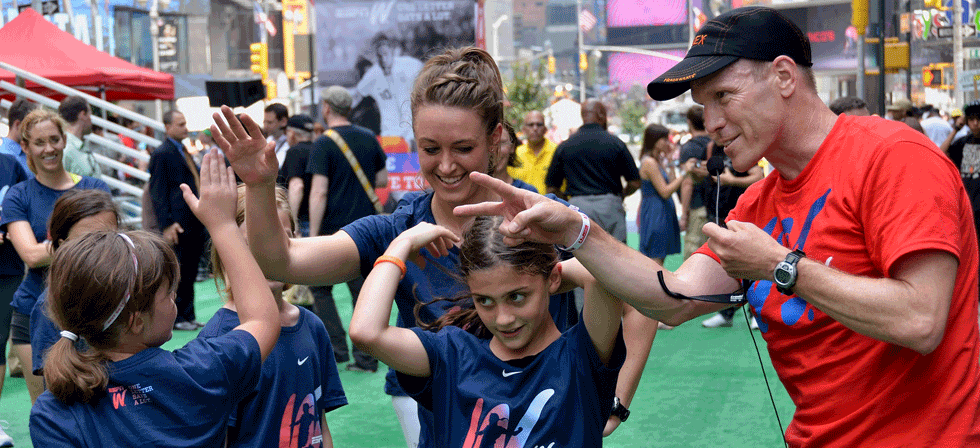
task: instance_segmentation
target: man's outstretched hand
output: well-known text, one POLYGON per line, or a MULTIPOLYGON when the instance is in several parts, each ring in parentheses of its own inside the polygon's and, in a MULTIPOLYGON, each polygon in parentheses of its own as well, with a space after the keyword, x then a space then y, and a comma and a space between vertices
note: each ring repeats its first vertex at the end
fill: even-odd
POLYGON ((458 216, 498 215, 505 218, 499 229, 504 236, 505 244, 515 245, 528 241, 566 246, 572 243, 578 236, 581 226, 581 218, 579 214, 558 202, 536 193, 514 187, 498 179, 479 172, 473 172, 469 175, 474 182, 492 190, 500 196, 501 201, 457 206, 453 212, 458 216))

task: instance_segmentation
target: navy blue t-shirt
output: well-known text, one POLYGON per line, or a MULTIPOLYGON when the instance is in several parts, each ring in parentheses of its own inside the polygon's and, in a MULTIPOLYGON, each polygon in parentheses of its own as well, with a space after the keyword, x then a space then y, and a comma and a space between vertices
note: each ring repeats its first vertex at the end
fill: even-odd
MULTIPOLYGON (((348 404, 333 357, 329 337, 323 324, 316 315, 299 306, 300 317, 296 325, 282 328, 276 345, 263 364, 261 378, 254 390, 239 403, 228 425, 236 429, 229 431, 229 447, 277 447, 281 446, 320 447, 322 442, 321 414, 348 404)), ((221 307, 199 333, 198 338, 214 338, 229 333, 240 324, 238 313, 221 307)))
MULTIPOLYGON (((37 241, 41 242, 47 239, 47 222, 53 210, 54 205, 58 198, 68 190, 54 190, 43 185, 35 178, 14 185, 7 193, 3 200, 2 207, 3 216, 0 220, 0 230, 7 231, 9 222, 28 221, 37 241)), ((23 281, 15 293, 11 304, 16 311, 29 316, 32 309, 44 286, 44 280, 48 267, 30 268, 23 281)), ((104 181, 88 177, 82 176, 78 183, 69 189, 99 189, 110 193, 109 187, 104 181)))
POLYGON ((31 410, 29 427, 33 445, 39 447, 69 446, 78 447, 143 447, 156 446, 179 447, 223 447, 228 418, 236 409, 236 404, 255 389, 261 374, 261 352, 257 341, 250 333, 238 330, 214 339, 193 339, 183 347, 172 352, 158 348, 145 349, 122 361, 108 363, 109 380, 107 389, 94 404, 82 403, 66 404, 47 391, 40 396, 31 410))
MULTIPOLYGON (((30 338, 32 353, 32 372, 39 376, 43 373, 44 355, 49 348, 61 338, 60 329, 47 315, 46 304, 47 288, 44 288, 40 294, 30 314, 30 338)), ((76 346, 80 349, 85 347, 84 341, 80 339, 76 342, 76 346)))
MULTIPOLYGON (((30 177, 15 157, 5 154, 0 154, 0 203, 1 205, 10 188, 16 184, 29 179, 30 177)), ((16 252, 11 242, 5 241, 0 246, 0 276, 22 276, 24 273, 24 264, 16 252)), ((3 216, 3 211, 0 207, 0 220, 3 216)))
POLYGON ((436 333, 413 328, 427 351, 432 375, 426 379, 398 373, 398 378, 405 390, 434 416, 433 446, 597 447, 602 446, 602 431, 611 412, 619 371, 625 361, 626 351, 621 328, 608 366, 601 361, 584 324, 575 325, 537 355, 510 361, 502 361, 493 354, 489 346, 490 339, 480 339, 457 327, 447 327, 436 333))
POLYGON ((530 184, 519 179, 514 178, 511 184, 513 186, 520 189, 524 189, 536 193, 540 193, 537 188, 530 184))
MULTIPOLYGON (((406 276, 399 282, 395 297, 395 304, 398 310, 397 326, 405 328, 417 327, 414 312, 415 305, 419 300, 428 304, 421 308, 419 314, 424 322, 433 322, 455 304, 448 301, 430 302, 436 298, 455 298, 467 292, 466 284, 461 283, 458 267, 459 249, 452 246, 447 257, 433 258, 426 250, 422 249, 427 261, 423 267, 408 262, 406 276)), ((431 207, 432 193, 408 193, 391 215, 374 215, 360 219, 341 229, 351 237, 358 248, 362 276, 367 277, 376 259, 383 254, 389 245, 399 234, 421 222, 436 223, 431 207)), ((575 323, 574 301, 571 293, 551 295, 549 308, 559 330, 566 330, 575 323)), ((393 370, 389 370, 384 391, 390 395, 405 395, 397 383, 393 370)))

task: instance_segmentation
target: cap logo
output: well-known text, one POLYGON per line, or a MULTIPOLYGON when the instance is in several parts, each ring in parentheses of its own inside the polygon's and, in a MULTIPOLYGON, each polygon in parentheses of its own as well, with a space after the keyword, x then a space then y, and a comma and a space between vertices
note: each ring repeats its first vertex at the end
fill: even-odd
POLYGON ((694 73, 684 77, 678 78, 666 78, 662 81, 664 82, 680 82, 692 79, 698 74, 694 73))
POLYGON ((696 35, 694 39, 692 45, 703 45, 706 36, 704 35, 696 35))

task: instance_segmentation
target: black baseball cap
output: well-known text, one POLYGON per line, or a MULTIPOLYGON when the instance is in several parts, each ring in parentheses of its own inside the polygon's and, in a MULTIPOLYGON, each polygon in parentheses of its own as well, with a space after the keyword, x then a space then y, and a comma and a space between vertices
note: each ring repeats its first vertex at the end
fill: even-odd
POLYGON ((287 121, 287 127, 295 128, 303 131, 310 132, 314 131, 314 123, 313 119, 309 116, 304 114, 297 114, 289 117, 287 121))
POLYGON ((962 114, 966 117, 980 117, 980 101, 973 101, 965 106, 962 114))
POLYGON ((691 81, 708 76, 726 67, 741 58, 770 61, 782 55, 790 56, 797 65, 812 66, 810 42, 802 31, 787 18, 771 8, 753 6, 735 9, 722 14, 707 22, 699 29, 684 59, 648 84, 647 90, 651 98, 660 101, 674 98, 689 90, 691 81))

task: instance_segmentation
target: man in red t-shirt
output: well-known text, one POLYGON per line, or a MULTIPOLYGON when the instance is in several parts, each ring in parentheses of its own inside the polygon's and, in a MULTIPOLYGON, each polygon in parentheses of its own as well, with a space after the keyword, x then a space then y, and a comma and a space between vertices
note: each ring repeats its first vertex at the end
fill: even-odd
POLYGON ((747 6, 722 14, 699 29, 686 58, 648 85, 650 97, 664 101, 691 89, 693 98, 704 106, 705 127, 714 140, 722 143, 736 170, 746 170, 765 157, 776 171, 749 188, 728 217, 726 229, 710 222, 703 228, 709 242, 673 273, 617 241, 576 212, 556 202, 522 192, 480 174, 471 175, 500 194, 504 202, 457 207, 457 214, 501 214, 508 218, 500 229, 515 242, 529 240, 570 245, 577 259, 612 292, 647 315, 674 325, 729 306, 702 300, 708 295, 727 295, 738 288, 737 278, 751 281, 746 296, 757 315, 774 366, 797 409, 785 435, 790 446, 891 447, 980 446, 980 367, 978 363, 978 248, 971 207, 956 167, 924 136, 904 126, 875 117, 836 116, 817 95, 806 34, 773 9, 747 6))

